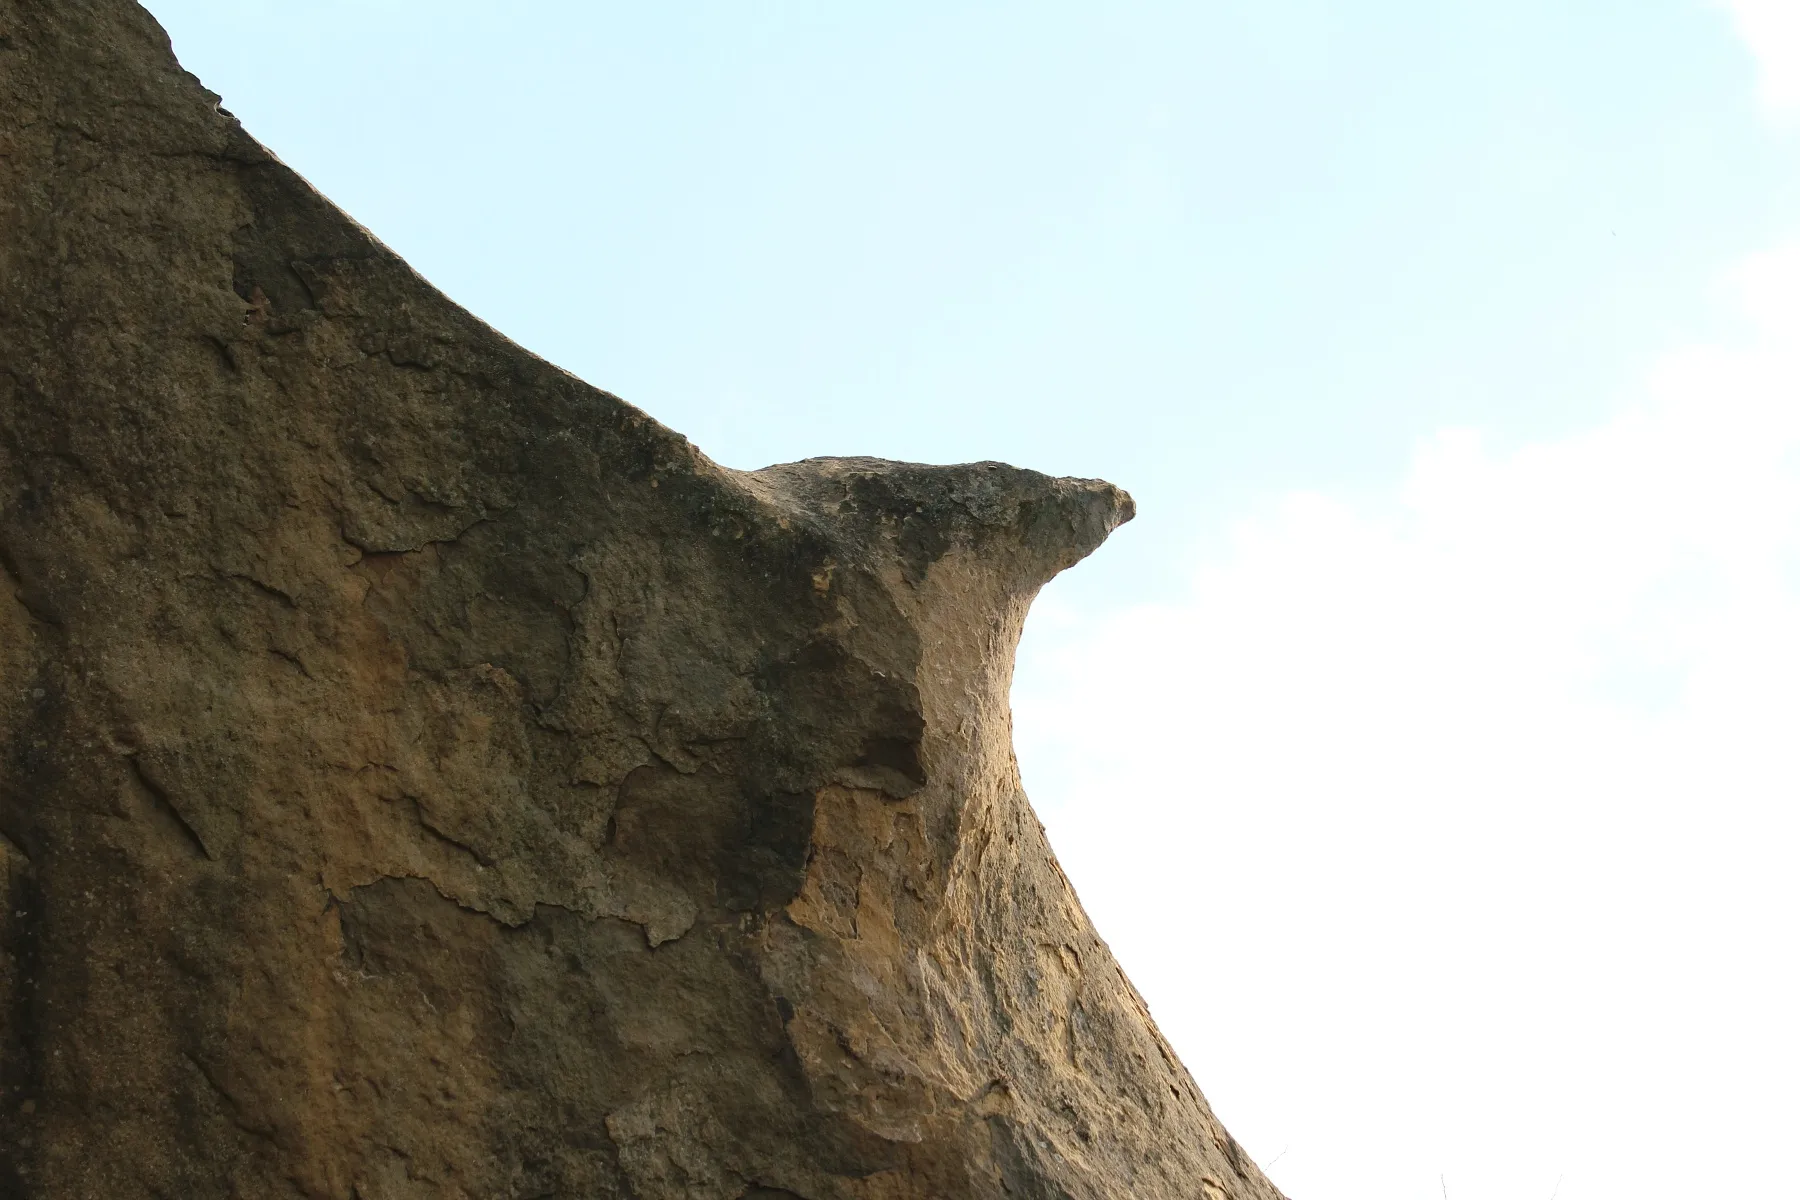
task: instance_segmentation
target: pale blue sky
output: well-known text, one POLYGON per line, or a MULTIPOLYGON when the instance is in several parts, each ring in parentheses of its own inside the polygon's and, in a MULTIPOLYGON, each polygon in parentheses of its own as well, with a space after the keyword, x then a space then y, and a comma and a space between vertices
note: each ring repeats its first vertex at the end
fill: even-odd
POLYGON ((1038 601, 1012 693, 1023 776, 1084 902, 1233 1133, 1296 1200, 1676 1200, 1715 1195, 1799 1198, 1791 1150, 1800 1120, 1800 873, 1800 126, 1800 0, 1730 0, 1757 54, 1707 0, 1237 0, 1231 3, 471 3, 446 0, 150 0, 185 60, 265 142, 457 299, 526 346, 638 404, 734 467, 837 452, 945 462, 989 458, 1124 483, 1142 516, 1038 601))
POLYGON ((1414 438, 1445 425, 1480 425, 1507 440, 1560 431, 1600 415, 1670 330, 1695 324, 1710 272, 1768 238, 1795 198, 1796 156, 1753 115, 1752 71, 1724 13, 1700 0, 1409 0, 1132 3, 421 3, 408 0, 151 0, 185 60, 264 141, 456 298, 530 348, 643 407, 731 466, 845 452, 943 462, 987 458, 1116 480, 1139 496, 1143 518, 1108 551, 1112 570, 1069 581, 1079 592, 1163 589, 1170 545, 1200 537, 1245 498, 1294 486, 1379 484, 1402 471, 1414 438))

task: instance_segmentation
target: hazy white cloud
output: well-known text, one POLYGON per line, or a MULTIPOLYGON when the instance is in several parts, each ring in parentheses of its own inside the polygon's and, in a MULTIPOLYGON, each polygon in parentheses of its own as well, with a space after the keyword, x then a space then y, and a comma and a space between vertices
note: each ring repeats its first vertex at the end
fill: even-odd
POLYGON ((1760 91, 1765 104, 1776 113, 1785 116, 1800 116, 1800 0, 1725 0, 1740 36, 1752 51, 1758 62, 1760 91))
POLYGON ((1800 1062, 1800 444, 1800 244, 1746 262, 1730 281, 1747 319, 1736 343, 1688 348, 1656 366, 1640 406, 1579 437, 1503 450, 1459 430, 1421 444, 1404 487, 1382 502, 1296 494, 1236 527, 1230 549, 1198 567, 1189 599, 1088 620, 1046 598, 1028 633, 1014 698, 1025 779, 1086 902, 1229 1125, 1296 1198, 1585 1200, 1792 1193, 1800 1062))

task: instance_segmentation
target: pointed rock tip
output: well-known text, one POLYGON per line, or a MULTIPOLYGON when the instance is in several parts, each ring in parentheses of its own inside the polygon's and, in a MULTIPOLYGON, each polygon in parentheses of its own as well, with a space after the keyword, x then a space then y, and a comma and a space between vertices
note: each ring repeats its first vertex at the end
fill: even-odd
POLYGON ((1102 480, 1056 477, 994 461, 949 465, 931 465, 861 457, 826 457, 774 465, 737 475, 750 490, 833 539, 847 556, 875 564, 882 559, 896 561, 908 578, 917 583, 931 563, 956 549, 973 551, 1006 573, 1014 587, 1034 589, 1095 550, 1113 530, 1136 515, 1134 501, 1123 489, 1102 480))

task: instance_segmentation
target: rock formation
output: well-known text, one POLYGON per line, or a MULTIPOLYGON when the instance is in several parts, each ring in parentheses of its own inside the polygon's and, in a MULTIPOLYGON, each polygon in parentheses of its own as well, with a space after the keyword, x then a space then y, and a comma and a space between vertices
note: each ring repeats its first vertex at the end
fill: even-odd
POLYGON ((941 468, 846 458, 728 471, 637 410, 526 353, 449 302, 260 146, 175 62, 163 31, 130 0, 0 0, 0 881, 0 1196, 12 1198, 554 1198, 890 1200, 932 1197, 1277 1199, 1278 1194, 1217 1123, 1078 906, 1022 793, 1011 749, 1007 697, 1013 649, 1031 596, 1132 512, 1117 488, 990 464, 941 468))

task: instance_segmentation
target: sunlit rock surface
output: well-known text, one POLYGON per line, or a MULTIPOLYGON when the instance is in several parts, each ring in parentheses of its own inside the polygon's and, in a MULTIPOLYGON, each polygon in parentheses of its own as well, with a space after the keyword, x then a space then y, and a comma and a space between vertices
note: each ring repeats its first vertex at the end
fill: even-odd
POLYGON ((1006 699, 1014 647, 1032 594, 1131 515, 1117 488, 988 464, 944 468, 833 458, 738 474, 623 402, 533 357, 455 306, 253 141, 175 61, 157 24, 128 0, 0 0, 0 879, 0 1196, 23 1198, 237 1197, 1038 1198, 1278 1196, 1220 1127, 1081 911, 1021 793, 1006 699))

